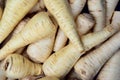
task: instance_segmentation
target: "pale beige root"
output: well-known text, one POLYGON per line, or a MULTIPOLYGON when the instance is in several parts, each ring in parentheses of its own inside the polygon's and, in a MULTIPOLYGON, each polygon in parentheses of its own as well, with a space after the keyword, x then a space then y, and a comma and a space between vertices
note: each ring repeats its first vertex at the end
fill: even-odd
POLYGON ((77 18, 76 20, 77 28, 79 35, 81 36, 85 34, 92 28, 93 28, 93 27, 95 23, 95 21, 93 17, 91 17, 93 16, 87 13, 82 13, 84 14, 80 14, 77 18))
POLYGON ((17 50, 18 49, 27 45, 34 42, 39 40, 45 37, 51 35, 49 34, 54 34, 54 30, 56 30, 54 23, 50 20, 52 19, 50 18, 48 13, 44 12, 41 12, 39 13, 34 16, 33 17, 26 25, 24 29, 18 34, 17 34, 8 41, 10 42, 6 42, 8 43, 0 50, 0 60, 4 59, 6 57, 10 54, 17 50))
POLYGON ((110 22, 114 11, 117 5, 119 0, 105 0, 106 2, 106 23, 107 25, 111 23, 112 22, 110 22))
MULTIPOLYGON (((84 36, 83 36, 82 40, 85 46, 86 51, 87 51, 99 43, 99 44, 106 40, 106 39, 115 33, 120 29, 117 27, 112 28, 112 26, 108 26, 101 31, 96 33, 94 32, 95 33, 90 33, 84 36), (114 30, 113 31, 113 29, 114 29, 114 30), (94 42, 94 43, 93 44, 93 42, 94 42)), ((73 71, 69 73, 71 74, 68 76, 70 78, 67 80, 69 80, 72 79, 70 80, 74 79, 78 79, 79 80, 79 75, 75 74, 77 73, 73 71)))
POLYGON ((96 22, 94 29, 94 31, 99 31, 103 29, 106 25, 106 12, 105 7, 106 9, 105 4, 105 0, 88 0, 88 7, 90 12, 93 16, 96 22))
MULTIPOLYGON (((77 27, 78 32, 80 36, 84 35, 85 34, 92 28, 95 23, 94 19, 93 18, 90 14, 84 13, 82 14, 80 14, 77 19, 76 21, 77 27)), ((67 41, 67 38, 64 33, 61 29, 59 29, 57 35, 54 47, 54 51, 57 51, 64 47, 67 41)))
MULTIPOLYGON (((55 76, 61 78, 62 78, 68 73, 79 58, 82 54, 85 54, 83 53, 82 53, 78 50, 77 50, 75 46, 71 45, 73 44, 71 42, 70 44, 56 52, 56 53, 53 54, 44 62, 43 67, 42 67, 45 74, 45 75, 50 76, 55 76)), ((101 43, 111 36, 112 35, 120 29, 113 28, 112 26, 109 26, 107 27, 101 31, 100 32, 92 33, 89 34, 81 38, 84 46, 85 47, 85 51, 87 51, 92 48, 101 43)))
MULTIPOLYGON (((93 46, 98 45, 99 42, 99 44, 104 41, 115 33, 119 30, 119 27, 117 26, 109 25, 102 30, 98 32, 91 33, 81 36, 81 40, 83 43, 86 51, 87 50, 88 50, 92 48, 93 46), (94 43, 93 44, 93 42, 94 42, 94 43)), ((116 25, 118 24, 116 23, 115 23, 116 25)), ((60 41, 59 40, 59 42, 60 42, 60 41)))
POLYGON ((56 77, 44 77, 36 80, 61 80, 56 77))
POLYGON ((61 29, 59 27, 56 38, 54 45, 54 49, 53 49, 55 52, 63 48, 65 45, 68 39, 67 37, 61 29))
POLYGON ((84 7, 86 2, 86 0, 68 0, 71 8, 72 13, 75 19, 77 16, 78 16, 84 7))
MULTIPOLYGON (((12 35, 13 36, 21 32, 24 28, 27 23, 30 19, 31 18, 27 18, 23 20, 17 25, 17 26, 13 32, 12 35)), ((24 51, 25 47, 21 47, 23 48, 20 48, 14 52, 20 54, 24 51)))
POLYGON ((94 47, 103 42, 111 36, 120 30, 120 27, 116 27, 112 25, 108 25, 108 26, 103 29, 103 30, 96 32, 87 34, 81 37, 83 43, 86 51, 92 49, 90 48, 94 47))
POLYGON ((120 11, 115 11, 113 15, 111 24, 117 27, 119 27, 120 25, 120 11))
POLYGON ((10 33, 5 40, 1 43, 1 47, 2 47, 9 41, 12 36, 12 33, 10 33))
POLYGON ((95 50, 91 52, 85 56, 80 59, 75 65, 74 67, 75 71, 80 77, 82 80, 92 80, 104 64, 112 55, 113 57, 113 55, 120 47, 120 32, 119 32, 116 34, 111 38, 103 44, 98 48, 95 50))
POLYGON ((3 42, 2 45, 3 47, 10 39, 10 38, 16 34, 17 34, 24 28, 26 23, 28 22, 30 18, 25 18, 24 20, 20 21, 18 25, 16 27, 9 35, 3 42))
MULTIPOLYGON (((3 43, 3 47, 10 39, 10 38, 21 32, 23 28, 24 28, 26 24, 30 19, 31 18, 27 18, 23 20, 16 26, 16 27, 12 33, 7 37, 3 43)), ((23 47, 18 49, 14 52, 20 54, 21 54, 25 48, 26 47, 23 47)))
POLYGON ((12 34, 12 36, 13 36, 21 32, 24 28, 27 23, 30 19, 31 18, 26 18, 24 19, 17 25, 12 34))
POLYGON ((43 71, 44 71, 45 75, 49 76, 53 76, 57 77, 62 78, 68 73, 75 63, 79 58, 81 56, 81 52, 80 54, 79 50, 75 49, 77 48, 72 45, 74 44, 70 44, 65 47, 61 49, 57 52, 51 55, 44 63, 42 67, 43 71))
MULTIPOLYGON (((31 18, 26 18, 20 22, 16 27, 12 33, 8 36, 2 44, 4 46, 11 38, 12 37, 21 32, 22 30, 30 19, 31 18)), ((15 53, 21 54, 23 51, 25 47, 24 47, 22 48, 21 48, 15 51, 15 53)))
POLYGON ((45 11, 45 7, 44 2, 43 0, 38 0, 38 3, 28 12, 30 13, 42 11, 45 11))
MULTIPOLYGON (((78 50, 73 50, 77 48, 74 47, 74 49, 73 46, 69 45, 67 46, 64 48, 63 48, 57 52, 53 54, 47 59, 43 65, 43 70, 45 74, 49 76, 64 77, 70 70, 74 64, 79 58, 82 54, 78 51, 78 52, 73 52, 71 51, 76 51, 78 50)), ((113 28, 112 26, 109 26, 102 30, 101 33, 99 32, 91 34, 90 36, 90 34, 83 37, 82 40, 84 40, 83 43, 85 47, 86 51, 90 49, 100 43, 107 39, 109 37, 116 32, 117 32, 118 29, 113 28), (98 33, 98 35, 96 34, 98 33)))
POLYGON ((56 28, 53 32, 54 34, 51 35, 41 39, 38 41, 29 45, 27 49, 27 53, 30 59, 37 63, 42 63, 49 57, 52 52, 54 44, 56 32, 57 30, 57 25, 56 28))
POLYGON ((120 74, 119 76, 120 72, 120 61, 119 63, 120 55, 120 50, 116 52, 110 59, 109 61, 108 59, 108 61, 104 66, 100 72, 97 78, 97 80, 119 80, 120 78, 120 74))
POLYGON ((5 7, 4 12, 1 19, 0 26, 0 43, 5 39, 14 28, 18 23, 28 12, 37 2, 39 0, 7 0, 6 6, 5 7))
POLYGON ((4 73, 0 71, 0 79, 2 80, 6 80, 6 76, 2 74, 4 73))
POLYGON ((42 72, 41 67, 43 66, 41 64, 37 64, 30 61, 26 58, 21 55, 17 54, 12 54, 8 56, 7 56, 5 60, 3 61, 2 65, 2 69, 5 70, 5 73, 8 78, 17 79, 25 77, 29 75, 40 75, 42 72))
POLYGON ((38 63, 43 63, 49 56, 52 52, 53 48, 55 35, 51 36, 50 36, 42 39, 37 42, 30 44, 27 49, 27 53, 30 59, 35 62, 38 63))
POLYGON ((61 29, 70 40, 74 45, 75 46, 76 46, 79 51, 82 52, 84 49, 81 42, 80 38, 76 29, 76 25, 73 18, 72 13, 70 11, 70 7, 67 0, 44 0, 45 5, 48 10, 49 12, 50 10, 50 13, 54 16, 58 23, 61 29))

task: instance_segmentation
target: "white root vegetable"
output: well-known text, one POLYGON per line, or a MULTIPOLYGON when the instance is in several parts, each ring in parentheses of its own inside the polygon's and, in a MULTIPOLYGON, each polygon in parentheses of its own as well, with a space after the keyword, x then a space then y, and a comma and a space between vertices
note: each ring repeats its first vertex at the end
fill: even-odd
POLYGON ((31 18, 26 18, 24 19, 17 25, 12 34, 12 36, 14 36, 22 31, 27 23, 30 19, 31 18))
MULTIPOLYGON (((21 30, 25 27, 26 23, 31 19, 29 18, 25 18, 25 19, 19 22, 19 23, 15 28, 3 42, 2 45, 3 47, 10 39, 12 37, 17 34, 21 31, 23 31, 21 30)), ((21 51, 19 53, 19 51, 18 49, 19 54, 21 51)))
POLYGON ((37 12, 41 11, 45 11, 45 7, 44 2, 43 0, 38 0, 38 3, 31 9, 29 13, 37 12))
POLYGON ((75 63, 79 58, 82 54, 78 51, 80 50, 78 50, 71 44, 70 44, 65 47, 61 49, 57 52, 51 55, 44 63, 42 67, 43 71, 44 71, 45 75, 49 76, 53 76, 57 77, 62 78, 68 73, 75 63))
POLYGON ((41 68, 41 64, 38 64, 30 62, 29 60, 21 55, 17 54, 12 54, 8 56, 7 56, 5 60, 3 61, 2 66, 2 70, 5 70, 5 73, 8 78, 17 79, 18 79, 31 75, 40 75, 42 72, 41 68))
POLYGON ((91 52, 85 56, 80 59, 76 64, 74 67, 75 71, 80 77, 82 80, 92 80, 104 64, 112 55, 113 57, 113 55, 120 47, 120 32, 119 32, 116 34, 102 45, 97 49, 91 52))
MULTIPOLYGON (((12 37, 15 36, 15 35, 20 33, 24 28, 27 23, 30 19, 31 18, 27 18, 23 20, 17 25, 17 27, 15 29, 12 34, 12 37)), ((26 47, 23 47, 15 51, 15 53, 21 54, 25 48, 26 47)))
MULTIPOLYGON (((13 36, 14 36, 22 31, 22 30, 30 19, 31 18, 26 18, 24 19, 19 23, 11 34, 9 34, 9 35, 4 41, 2 44, 3 47, 13 36)), ((15 53, 21 54, 25 47, 21 48, 15 51, 15 53)))
POLYGON ((10 54, 17 50, 18 49, 25 46, 29 44, 37 41, 47 36, 54 34, 55 27, 54 23, 50 20, 52 19, 50 18, 48 13, 44 12, 41 12, 39 13, 34 16, 33 17, 26 25, 24 29, 18 34, 17 34, 8 41, 10 42, 6 42, 8 43, 0 50, 0 60, 4 59, 6 57, 10 54))
POLYGON ((105 0, 106 2, 106 23, 107 25, 111 23, 111 19, 114 11, 117 5, 119 0, 105 0))
MULTIPOLYGON (((78 50, 76 48, 71 42, 70 44, 60 50, 53 54, 44 62, 43 67, 42 67, 45 74, 45 75, 49 76, 53 76, 57 77, 62 78, 68 73, 79 58, 82 54, 85 54, 83 53, 82 53, 78 50)), ((89 34, 85 36, 82 38, 81 38, 86 51, 87 51, 93 47, 94 47, 104 41, 109 37, 114 34, 114 33, 118 31, 118 29, 111 27, 113 26, 109 26, 107 27, 100 32, 92 33, 89 35, 89 34)))
MULTIPOLYGON (((115 29, 119 29, 120 26, 119 25, 120 21, 119 23, 120 19, 119 21, 120 17, 120 12, 119 11, 115 11, 112 19, 112 25, 115 27, 117 28, 115 29)), ((77 79, 75 78, 79 79, 79 76, 76 72, 72 71, 69 76, 69 79, 67 80, 73 79, 77 79)), ((87 40, 86 42, 88 42, 87 40)), ((101 33, 101 35, 102 35, 102 34, 101 33)), ((83 39, 83 41, 84 41, 84 40, 83 39)))
POLYGON ((54 49, 53 49, 55 52, 63 48, 65 45, 68 39, 67 37, 61 29, 59 27, 58 33, 57 31, 57 35, 54 45, 54 49))
POLYGON ((108 60, 108 61, 104 66, 100 72, 97 78, 97 80, 119 80, 120 78, 120 74, 119 76, 120 72, 120 61, 119 63, 120 55, 120 50, 118 51, 112 56, 110 60, 108 60))
POLYGON ((93 16, 87 13, 82 13, 84 14, 80 14, 77 18, 76 20, 77 28, 79 35, 81 36, 85 34, 94 26, 95 22, 94 18, 92 17, 93 16))
MULTIPOLYGON (((81 13, 78 17, 76 21, 77 27, 78 32, 80 36, 84 35, 85 34, 92 28, 95 23, 92 16, 90 14, 84 13, 82 15, 81 13)), ((63 31, 59 29, 57 35, 54 47, 54 51, 57 51, 63 48, 65 45, 67 41, 68 40, 63 31)))
POLYGON ((2 80, 6 80, 6 76, 2 74, 4 73, 0 71, 0 79, 2 80))
POLYGON ((55 27, 56 29, 52 32, 55 33, 51 35, 39 40, 39 41, 36 42, 29 45, 27 49, 27 53, 30 59, 37 63, 42 63, 49 57, 52 52, 54 44, 56 32, 57 30, 57 26, 55 23, 55 27))
POLYGON ((5 8, 1 19, 0 26, 0 43, 9 35, 18 23, 29 11, 37 2, 39 0, 7 0, 5 8))
POLYGON ((55 77, 44 77, 36 80, 61 80, 55 77))
POLYGON ((106 12, 105 7, 106 9, 105 4, 105 0, 88 0, 88 7, 90 12, 93 16, 95 19, 96 23, 94 29, 94 31, 99 31, 103 29, 106 25, 106 12), (96 5, 96 6, 95 7, 95 5, 96 5))
POLYGON ((87 34, 81 37, 82 39, 82 41, 85 47, 85 50, 89 50, 93 47, 103 42, 115 33, 119 31, 120 29, 120 27, 116 27, 112 25, 109 25, 106 27, 101 31, 87 34))
POLYGON ((86 0, 68 0, 71 7, 71 10, 74 17, 75 18, 78 16, 84 7, 86 2, 86 0))
POLYGON ((48 37, 42 39, 37 42, 30 44, 27 49, 27 53, 30 59, 37 63, 42 63, 48 58, 51 53, 53 49, 53 47, 55 35, 48 37))
POLYGON ((67 0, 44 0, 45 5, 48 10, 49 12, 50 10, 50 13, 54 16, 58 23, 61 29, 70 40, 72 44, 73 42, 74 46, 78 47, 77 48, 80 52, 84 51, 84 49, 81 42, 80 38, 76 29, 76 25, 71 12, 70 11, 70 7, 67 0))

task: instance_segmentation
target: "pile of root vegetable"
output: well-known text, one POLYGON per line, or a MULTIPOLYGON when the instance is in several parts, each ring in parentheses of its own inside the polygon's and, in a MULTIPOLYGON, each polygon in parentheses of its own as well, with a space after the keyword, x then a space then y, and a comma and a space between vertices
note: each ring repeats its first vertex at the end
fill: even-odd
MULTIPOLYGON (((120 0, 0 0, 0 80, 120 80, 120 60, 119 62, 120 56, 120 11, 116 11, 116 7, 120 0), (88 7, 88 11, 84 13, 86 6, 88 7)), ((120 4, 118 7, 120 8, 120 4)))

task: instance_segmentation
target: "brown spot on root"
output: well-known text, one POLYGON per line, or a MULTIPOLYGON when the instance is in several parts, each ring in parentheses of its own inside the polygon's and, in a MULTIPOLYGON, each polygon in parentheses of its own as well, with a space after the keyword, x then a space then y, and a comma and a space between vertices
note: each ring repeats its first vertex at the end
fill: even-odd
POLYGON ((110 26, 108 29, 109 32, 112 32, 114 28, 113 29, 112 25, 108 25, 110 26))
POLYGON ((5 61, 5 66, 4 66, 5 72, 8 69, 9 64, 11 63, 11 65, 9 69, 9 71, 12 68, 13 58, 11 57, 10 60, 8 59, 5 61), (10 62, 9 61, 10 61, 10 62))
POLYGON ((74 0, 68 0, 69 4, 73 4, 74 2, 74 0))
POLYGON ((96 12, 94 13, 98 12, 102 12, 102 10, 90 10, 91 13, 93 13, 96 12))
POLYGON ((109 1, 105 0, 105 4, 108 4, 108 2, 109 1))
POLYGON ((87 65, 87 63, 85 62, 83 63, 87 65))
POLYGON ((7 60, 5 66, 5 71, 6 71, 9 65, 9 62, 7 60))
POLYGON ((81 69, 81 74, 86 75, 86 71, 82 70, 81 69))
POLYGON ((102 12, 102 10, 98 10, 98 12, 102 12))

